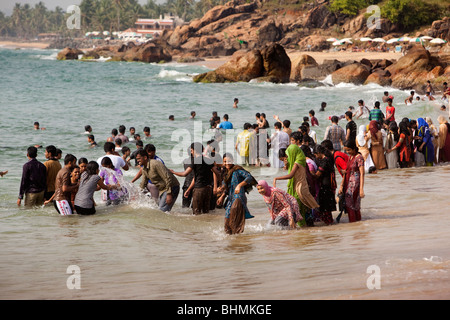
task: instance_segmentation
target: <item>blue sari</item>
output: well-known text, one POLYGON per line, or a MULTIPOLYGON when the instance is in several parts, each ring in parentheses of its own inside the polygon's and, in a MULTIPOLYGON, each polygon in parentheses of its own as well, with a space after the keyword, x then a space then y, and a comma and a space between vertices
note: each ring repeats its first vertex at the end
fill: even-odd
POLYGON ((422 140, 425 144, 423 147, 421 152, 424 154, 427 165, 432 165, 435 156, 433 143, 432 142, 432 137, 430 133, 429 127, 426 121, 422 118, 418 118, 417 122, 418 128, 418 135, 422 140))
POLYGON ((245 219, 249 219, 255 217, 250 214, 247 205, 247 199, 245 189, 247 188, 242 187, 239 193, 235 195, 235 190, 239 183, 245 181, 249 185, 251 185, 254 179, 249 172, 240 168, 233 171, 231 178, 231 181, 227 184, 228 190, 228 201, 225 208, 226 213, 224 217, 229 218, 231 208, 235 200, 240 199, 245 211, 245 219))

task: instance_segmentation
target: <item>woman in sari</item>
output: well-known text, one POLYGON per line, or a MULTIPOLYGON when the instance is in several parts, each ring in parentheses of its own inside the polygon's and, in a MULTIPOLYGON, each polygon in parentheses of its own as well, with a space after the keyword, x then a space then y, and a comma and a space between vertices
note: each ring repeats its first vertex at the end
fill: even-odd
POLYGON ((400 168, 408 168, 411 156, 411 140, 410 131, 406 122, 402 121, 399 124, 399 135, 400 133, 399 139, 396 145, 390 149, 386 150, 387 153, 391 153, 395 150, 399 149, 399 162, 400 168))
POLYGON ((383 143, 382 133, 378 127, 378 121, 372 120, 369 124, 369 130, 368 135, 371 140, 371 148, 370 148, 372 159, 374 163, 377 170, 381 170, 387 168, 384 152, 383 143))
POLYGON ((347 165, 347 169, 342 180, 340 187, 339 194, 344 195, 345 199, 345 209, 348 214, 349 222, 355 222, 361 220, 360 206, 361 200, 364 196, 364 176, 365 172, 364 167, 364 160, 362 155, 358 151, 356 144, 350 141, 347 141, 344 146, 344 150, 350 156, 347 165))
POLYGON ((248 219, 253 218, 247 207, 247 201, 246 192, 248 192, 252 185, 256 185, 257 183, 251 174, 245 170, 240 166, 234 164, 233 156, 227 152, 223 158, 223 164, 226 168, 223 183, 219 190, 220 196, 216 202, 219 207, 223 205, 226 196, 228 196, 227 203, 225 206, 225 212, 226 210, 224 229, 227 234, 236 234, 244 232, 245 220, 248 219))
POLYGON ((315 145, 314 151, 317 161, 318 169, 314 175, 320 182, 320 187, 318 197, 319 202, 320 219, 328 225, 333 223, 332 211, 336 211, 336 197, 335 199, 336 184, 334 164, 333 155, 323 145, 315 145))
POLYGON ((319 205, 310 192, 306 174, 306 157, 300 147, 291 143, 284 153, 280 151, 280 160, 284 161, 289 173, 284 176, 274 178, 273 182, 273 186, 276 187, 276 180, 289 180, 287 186, 287 192, 296 198, 299 205, 301 214, 303 218, 300 222, 300 226, 304 226, 307 218, 309 226, 312 219, 309 209, 314 209, 319 207, 319 205))
POLYGON ((365 172, 367 173, 371 167, 375 166, 372 160, 372 158, 370 152, 371 142, 367 134, 367 130, 366 125, 360 125, 358 134, 356 138, 356 145, 359 149, 359 152, 362 154, 365 161, 365 172))
POLYGON ((418 136, 422 139, 422 144, 418 147, 418 151, 422 152, 424 154, 425 160, 427 166, 433 166, 434 158, 435 154, 434 153, 434 147, 432 141, 432 137, 430 132, 428 123, 422 118, 418 118, 417 121, 418 132, 418 136))
POLYGON ((271 224, 283 227, 284 228, 288 227, 294 229, 296 228, 296 224, 302 219, 297 201, 294 197, 283 190, 274 187, 270 187, 265 180, 260 180, 257 186, 258 192, 262 195, 265 202, 268 208, 271 218, 271 224))
POLYGON ((431 138, 434 150, 434 163, 436 164, 438 160, 437 156, 438 146, 438 130, 434 124, 433 123, 430 117, 426 117, 425 120, 429 127, 431 138))
POLYGON ((438 158, 439 156, 439 162, 446 162, 450 161, 450 126, 444 116, 440 115, 438 118, 439 126, 439 134, 438 143, 439 153, 438 158))
MULTIPOLYGON (((396 123, 397 122, 390 122, 389 126, 389 130, 386 137, 385 142, 385 147, 384 145, 385 150, 388 150, 394 147, 398 142, 399 138, 398 127, 396 123)), ((385 154, 388 169, 393 169, 397 168, 398 164, 398 152, 389 152, 391 153, 386 152, 386 156, 385 154)))

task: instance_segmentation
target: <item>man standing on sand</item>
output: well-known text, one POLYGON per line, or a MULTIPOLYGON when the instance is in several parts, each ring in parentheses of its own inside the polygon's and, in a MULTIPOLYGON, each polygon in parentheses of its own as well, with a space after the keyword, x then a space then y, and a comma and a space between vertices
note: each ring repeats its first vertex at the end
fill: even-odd
POLYGON ((32 146, 27 149, 27 157, 29 161, 23 165, 23 169, 22 178, 20 186, 19 196, 17 201, 17 205, 20 206, 22 200, 25 195, 25 207, 37 206, 42 205, 44 201, 44 194, 46 187, 46 167, 40 162, 36 159, 37 155, 37 147, 32 146))

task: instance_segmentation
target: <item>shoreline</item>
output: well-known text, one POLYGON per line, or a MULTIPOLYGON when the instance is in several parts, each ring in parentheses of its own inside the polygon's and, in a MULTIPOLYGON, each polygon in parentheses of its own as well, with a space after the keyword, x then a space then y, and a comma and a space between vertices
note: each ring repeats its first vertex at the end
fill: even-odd
POLYGON ((0 47, 8 48, 13 49, 47 49, 47 48, 50 44, 50 42, 46 42, 16 41, 0 41, 0 47))
MULTIPOLYGON (((353 52, 343 51, 333 52, 305 51, 287 50, 286 52, 289 57, 292 61, 302 55, 308 55, 314 58, 318 64, 322 64, 326 60, 335 60, 344 61, 351 60, 360 61, 361 59, 378 60, 378 59, 397 60, 403 55, 397 52, 353 52)), ((217 57, 206 57, 204 61, 187 62, 183 62, 184 64, 204 66, 211 69, 216 69, 224 64, 230 60, 232 56, 221 56, 217 57)))
MULTIPOLYGON (((291 49, 290 50, 286 50, 286 52, 292 61, 303 54, 309 55, 315 59, 317 63, 322 64, 324 60, 334 60, 334 59, 342 61, 351 60, 356 60, 358 61, 364 58, 371 60, 381 59, 396 60, 403 56, 402 54, 397 52, 369 52, 333 51, 328 52, 318 51, 299 51, 291 49)), ((7 41, 0 41, 0 47, 12 49, 47 49, 51 42, 27 41, 13 41, 9 40, 7 41)), ((187 62, 183 62, 183 64, 196 65, 204 66, 211 69, 216 69, 230 60, 232 56, 219 56, 215 57, 204 57, 204 61, 187 62)), ((90 50, 90 48, 80 49, 83 51, 90 50)), ((176 63, 176 57, 172 60, 176 63)))

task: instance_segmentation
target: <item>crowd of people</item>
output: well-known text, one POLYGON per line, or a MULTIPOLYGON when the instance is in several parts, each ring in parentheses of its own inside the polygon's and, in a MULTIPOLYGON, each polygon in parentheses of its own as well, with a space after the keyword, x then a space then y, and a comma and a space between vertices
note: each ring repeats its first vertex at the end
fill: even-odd
MULTIPOLYGON (((87 215, 96 213, 95 192, 102 189, 102 199, 109 205, 116 205, 129 200, 130 194, 123 184, 123 171, 135 167, 138 171, 131 184, 140 179, 140 190, 155 201, 161 211, 170 212, 181 192, 181 207, 191 209, 193 214, 205 214, 217 208, 223 208, 225 212, 225 232, 231 234, 243 232, 246 220, 253 217, 247 205, 247 195, 254 187, 261 194, 270 214, 271 223, 286 228, 311 226, 320 221, 328 225, 339 221, 342 213, 347 213, 349 222, 361 221, 361 200, 364 196, 365 175, 381 170, 425 165, 429 166, 450 161, 450 126, 444 116, 438 116, 439 127, 435 126, 430 118, 396 120, 392 96, 386 95, 372 107, 367 107, 361 99, 356 109, 350 106, 343 116, 331 116, 323 139, 320 143, 314 128, 320 125, 312 109, 296 130, 291 129, 291 121, 275 115, 272 130, 265 113, 256 113, 254 121, 246 122, 235 140, 235 153, 227 152, 221 157, 219 145, 225 133, 234 127, 226 113, 222 120, 214 111, 210 120, 211 139, 207 143, 195 142, 189 146, 186 158, 183 162, 183 171, 170 170, 161 158, 156 155, 156 147, 148 142, 145 146, 143 140, 151 136, 149 126, 143 129, 143 139, 132 126, 128 137, 125 133, 125 125, 113 130, 103 146, 105 155, 96 160, 78 159, 72 154, 66 154, 62 166, 60 162, 62 152, 52 145, 45 147, 46 162, 42 163, 37 160, 38 146, 30 146, 27 151, 28 162, 24 165, 18 200, 19 207, 25 197, 25 206, 46 205, 52 204, 60 215, 78 214, 87 215), (277 172, 286 173, 275 177, 271 187, 266 180, 257 181, 251 173, 251 167, 279 167, 277 172), (287 190, 280 189, 276 185, 278 180, 287 180, 287 190), (358 127, 353 119, 360 119, 365 122, 358 127), (342 178, 339 186, 336 179, 336 171, 342 178), (333 219, 333 211, 340 211, 338 218, 333 219), (182 186, 176 177, 185 178, 182 186), (137 148, 132 151, 129 146, 133 142, 137 148), (386 103, 385 112, 380 109, 382 103, 386 103), (346 122, 345 128, 339 124, 344 118, 346 122)), ((91 126, 86 126, 85 131, 90 147, 97 147, 91 126)), ((326 103, 322 103, 319 113, 326 110, 326 103)))

